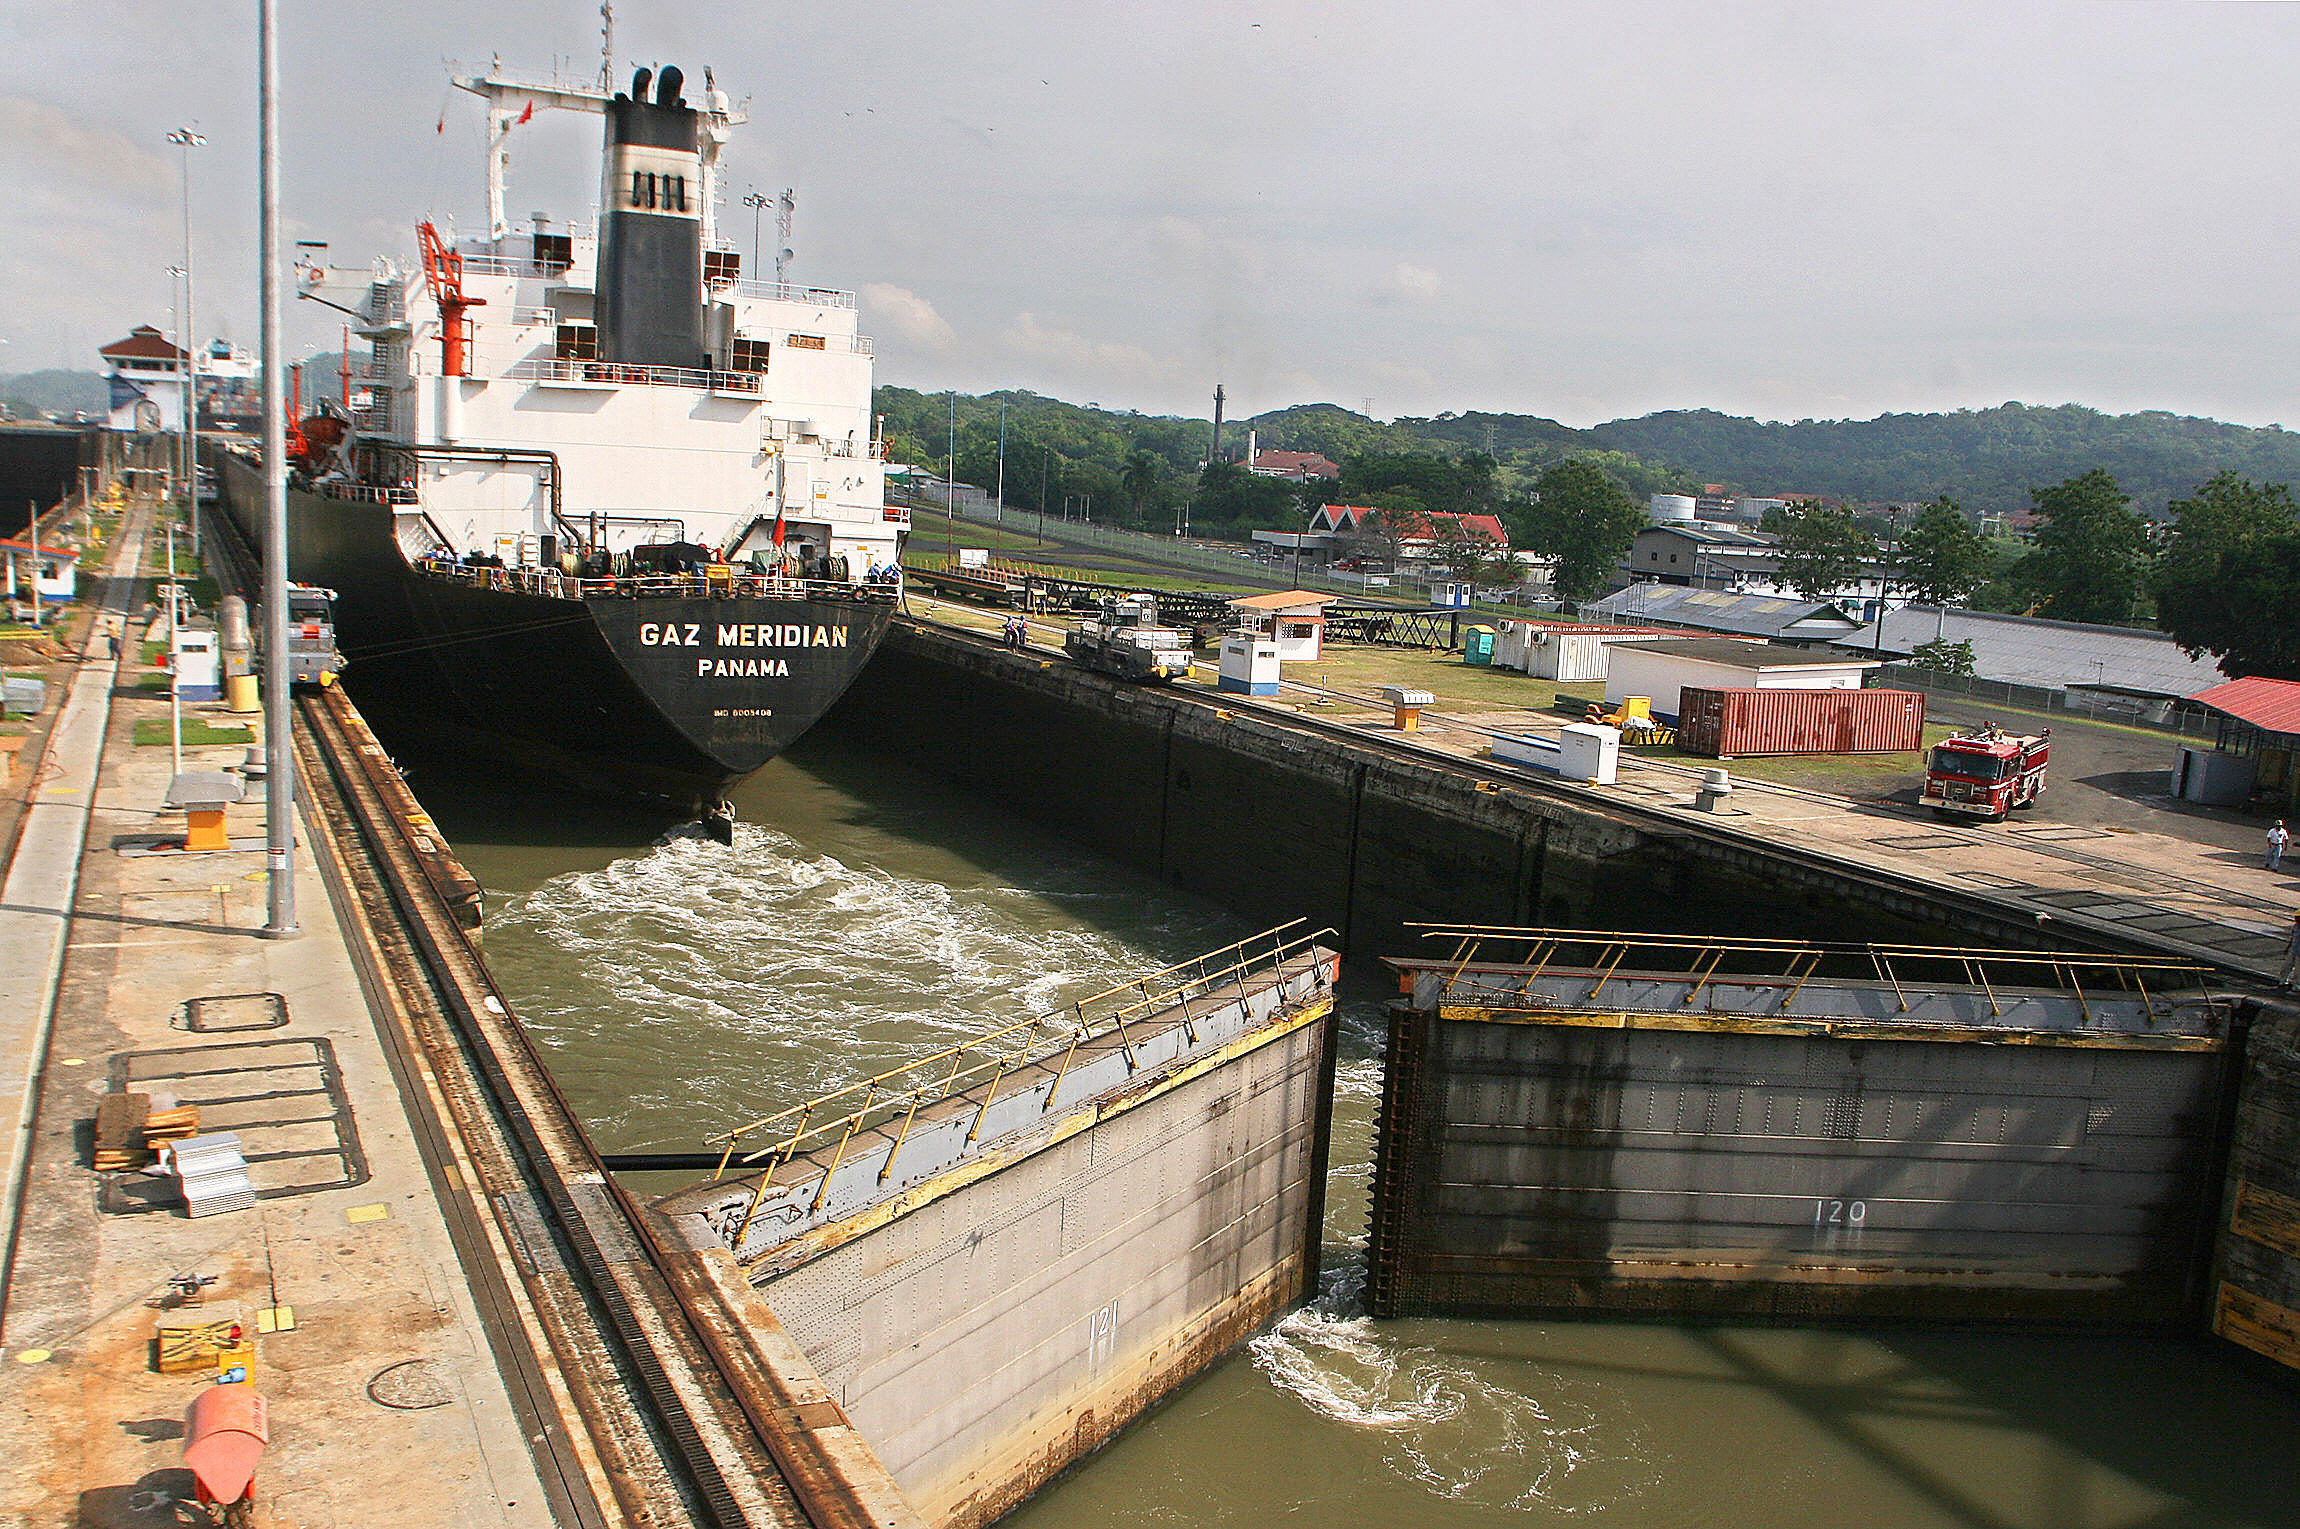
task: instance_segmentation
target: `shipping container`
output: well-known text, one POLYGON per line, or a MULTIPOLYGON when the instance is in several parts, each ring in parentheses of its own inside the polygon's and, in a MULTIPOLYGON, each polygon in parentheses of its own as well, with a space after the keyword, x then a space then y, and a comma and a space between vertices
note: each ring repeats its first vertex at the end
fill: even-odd
POLYGON ((1924 693, 1898 690, 1695 688, 1683 688, 1678 725, 1678 743, 1686 752, 1718 758, 1816 753, 1906 752, 1922 748, 1925 707, 1924 693))

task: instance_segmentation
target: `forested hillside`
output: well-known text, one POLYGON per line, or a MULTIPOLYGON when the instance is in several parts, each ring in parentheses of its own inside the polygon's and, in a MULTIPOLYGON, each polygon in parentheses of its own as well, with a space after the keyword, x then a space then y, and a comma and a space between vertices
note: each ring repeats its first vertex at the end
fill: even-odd
POLYGON ((101 373, 65 370, 44 370, 0 378, 0 404, 20 418, 36 418, 48 410, 68 416, 76 412, 101 413, 108 408, 108 388, 101 373))
POLYGON ((1764 423, 1708 411, 1677 411, 1603 424, 1585 433, 1588 440, 1643 458, 1683 466, 1702 479, 1758 494, 1824 494, 1862 501, 1923 502, 1946 492, 1971 512, 2002 513, 2029 508, 2029 491, 2099 467, 2108 471, 2144 514, 2161 517, 2169 500, 2185 497, 2216 473, 2226 469, 2256 480, 2300 482, 2300 436, 2277 428, 2255 429, 2162 412, 2115 416, 2075 405, 2038 408, 2010 402, 1996 408, 1947 414, 1897 414, 1871 420, 1764 423))
MULTIPOLYGON (((1503 490, 1521 490, 1559 460, 1593 460, 1636 498, 1715 483, 1760 496, 1828 495, 1861 502, 1925 503, 1947 494, 1974 515, 2030 509, 2029 492, 2099 468, 2110 473, 2142 514, 2157 517, 2220 471, 2232 471, 2257 481, 2300 483, 2300 435, 2159 412, 2116 416, 2075 405, 2039 407, 2010 403, 1992 409, 1847 421, 1761 422, 1705 410, 1667 412, 1580 430, 1537 416, 1475 412, 1380 422, 1329 403, 1296 406, 1226 423, 1226 451, 1241 456, 1250 427, 1264 447, 1316 451, 1345 464, 1351 457, 1426 453, 1460 459, 1490 452, 1503 490)), ((1016 442, 1053 478, 1071 467, 1070 491, 1116 496, 1131 453, 1148 452, 1159 480, 1173 485, 1194 476, 1208 449, 1210 421, 1089 409, 1018 391, 958 399, 960 478, 975 482, 985 460, 995 474, 997 409, 1007 403, 1009 498, 1018 497, 1016 442)), ((949 431, 949 397, 882 387, 879 402, 900 458, 941 464, 949 431)))

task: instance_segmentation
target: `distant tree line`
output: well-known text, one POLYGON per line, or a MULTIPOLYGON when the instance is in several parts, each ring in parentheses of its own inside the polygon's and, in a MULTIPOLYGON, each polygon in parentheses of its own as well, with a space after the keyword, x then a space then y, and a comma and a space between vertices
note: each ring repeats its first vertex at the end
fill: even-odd
POLYGON ((1786 583, 1816 598, 1874 567, 1912 600, 2107 624, 2157 624, 2192 651, 2214 653, 2227 672, 2300 678, 2300 512, 2284 479, 2300 480, 2300 436, 2156 414, 2114 417, 2072 407, 1886 418, 1871 422, 1764 425, 1699 411, 1580 430, 1520 415, 1448 415, 1383 424, 1328 404, 1274 412, 1226 428, 1225 457, 1242 457, 1249 427, 1266 447, 1320 452, 1341 464, 1341 478, 1300 484, 1251 474, 1236 460, 1208 461, 1210 422, 1077 406, 1019 391, 955 398, 950 396, 882 386, 876 396, 892 458, 940 470, 954 459, 957 479, 990 489, 998 481, 1000 412, 1005 406, 1005 502, 1025 511, 1089 513, 1097 522, 1243 539, 1256 530, 1302 531, 1320 504, 1343 502, 1380 512, 1362 534, 1377 544, 1438 531, 1437 561, 1466 573, 1499 576, 1490 551, 1424 515, 1495 514, 1509 530, 1512 548, 1555 557, 1558 594, 1577 601, 1601 594, 1646 518, 1645 497, 1698 486, 1661 458, 1702 461, 1707 472, 1759 487, 1794 482, 1824 494, 1917 504, 1885 515, 1818 498, 1797 500, 1772 516, 1786 583), (2102 448, 2092 461, 2011 497, 1999 480, 2022 462, 2061 460, 2092 442, 2102 448), (1975 512, 2026 509, 2036 518, 2032 541, 1982 534, 1975 512), (1851 458, 1874 445, 1889 462, 1857 470, 1851 458), (1984 485, 1956 498, 1938 491, 1942 482, 1984 485), (2138 499, 2165 506, 2161 518, 2136 509, 2138 499), (2255 480, 2243 463, 2271 465, 2255 480), (1746 472, 1717 472, 1723 458, 1746 472))

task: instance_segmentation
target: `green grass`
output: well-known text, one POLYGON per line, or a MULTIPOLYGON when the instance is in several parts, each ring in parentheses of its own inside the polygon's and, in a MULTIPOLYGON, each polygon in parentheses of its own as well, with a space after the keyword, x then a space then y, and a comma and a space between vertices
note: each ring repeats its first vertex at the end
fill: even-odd
MULTIPOLYGON (((182 742, 187 746, 253 743, 253 731, 245 725, 230 724, 218 727, 198 718, 184 718, 182 725, 182 742)), ((170 746, 172 735, 170 720, 161 718, 150 718, 137 721, 134 732, 135 743, 140 746, 170 746)))

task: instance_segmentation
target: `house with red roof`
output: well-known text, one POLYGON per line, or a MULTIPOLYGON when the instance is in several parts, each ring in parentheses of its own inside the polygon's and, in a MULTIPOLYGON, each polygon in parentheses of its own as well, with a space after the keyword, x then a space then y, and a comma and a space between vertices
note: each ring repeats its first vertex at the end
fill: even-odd
POLYGON ((2198 761, 2200 750, 2184 745, 2174 775, 2174 794, 2186 799, 2237 805, 2253 801, 2269 812, 2300 813, 2300 682, 2251 675, 2205 689, 2189 698, 2219 719, 2210 761, 2198 761))
POLYGON ((1396 560, 1400 565, 1431 561, 1442 543, 1459 539, 1485 543, 1495 557, 1507 557, 1509 549, 1507 530, 1496 515, 1433 511, 1399 514, 1370 507, 1327 504, 1314 513, 1309 524, 1309 535, 1329 537, 1329 546, 1369 534, 1386 519, 1387 530, 1396 536, 1396 560))
POLYGON ((142 324, 126 338, 100 347, 110 391, 108 427, 124 431, 176 431, 182 429, 184 377, 191 354, 167 339, 157 327, 142 324))
POLYGON ((1340 465, 1319 453, 1278 450, 1257 450, 1247 469, 1255 475, 1279 478, 1298 483, 1321 479, 1338 480, 1341 470, 1340 465))

